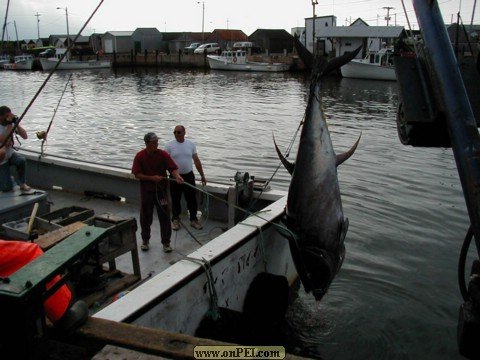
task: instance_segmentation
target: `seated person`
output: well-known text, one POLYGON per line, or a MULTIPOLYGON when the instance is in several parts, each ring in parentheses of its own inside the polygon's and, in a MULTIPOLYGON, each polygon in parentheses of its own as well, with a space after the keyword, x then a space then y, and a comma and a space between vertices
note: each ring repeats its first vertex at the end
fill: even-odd
POLYGON ((21 125, 17 124, 18 119, 7 106, 0 106, 0 187, 0 191, 5 192, 13 191, 14 183, 10 169, 11 165, 15 167, 17 172, 18 178, 17 180, 21 191, 29 191, 30 187, 26 183, 26 158, 15 151, 14 142, 14 138, 12 132, 19 135, 22 139, 27 139, 28 135, 24 128, 21 125))

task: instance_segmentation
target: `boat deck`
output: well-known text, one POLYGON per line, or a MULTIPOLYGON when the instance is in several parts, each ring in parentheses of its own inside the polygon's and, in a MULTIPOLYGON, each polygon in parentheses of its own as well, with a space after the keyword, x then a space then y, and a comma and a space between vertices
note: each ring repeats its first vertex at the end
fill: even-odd
MULTIPOLYGON (((217 236, 227 229, 227 224, 212 220, 201 216, 199 212, 198 217, 204 229, 198 230, 191 228, 188 219, 188 215, 184 212, 181 216, 181 221, 182 225, 179 231, 172 231, 171 246, 174 250, 170 253, 164 253, 160 238, 160 229, 158 218, 154 215, 151 231, 150 247, 149 251, 139 251, 140 264, 143 278, 159 273, 181 258, 186 256, 217 236)), ((95 197, 70 194, 59 191, 48 191, 53 204, 51 210, 62 208, 74 205, 88 208, 95 209, 95 215, 107 214, 111 214, 126 218, 135 218, 138 226, 137 235, 137 243, 140 248, 142 242, 140 234, 139 211, 139 205, 120 201, 121 202, 95 198, 95 197)), ((127 272, 131 272, 131 258, 127 253, 118 258, 118 269, 127 272)))
MULTIPOLYGON (((14 192, 0 193, 0 203, 5 204, 7 199, 15 199, 19 202, 23 202, 31 209, 35 200, 46 200, 50 205, 50 212, 74 206, 82 208, 93 209, 95 217, 106 214, 127 219, 136 219, 137 226, 136 237, 141 275, 141 282, 147 281, 173 264, 199 248, 226 230, 228 224, 208 219, 206 212, 202 215, 199 211, 198 218, 204 229, 197 230, 190 227, 187 213, 182 213, 181 217, 182 227, 177 231, 172 231, 171 244, 173 251, 165 254, 160 239, 160 228, 158 220, 155 214, 151 230, 150 251, 140 251, 141 242, 139 219, 139 204, 121 201, 114 201, 56 190, 47 191, 34 189, 29 193, 34 199, 19 191, 18 186, 14 192)), ((133 273, 132 255, 128 252, 115 259, 116 269, 127 274, 133 273)), ((0 237, 11 237, 2 230, 0 237)), ((37 217, 42 217, 41 210, 38 210, 37 217)), ((200 210, 203 204, 198 204, 200 210)))

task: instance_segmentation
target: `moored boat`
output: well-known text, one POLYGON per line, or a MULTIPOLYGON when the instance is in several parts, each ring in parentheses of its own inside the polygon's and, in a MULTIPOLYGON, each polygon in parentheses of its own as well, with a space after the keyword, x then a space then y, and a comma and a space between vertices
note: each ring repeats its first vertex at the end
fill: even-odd
MULTIPOLYGON (((58 65, 57 70, 70 70, 93 69, 105 69, 113 67, 111 61, 107 60, 90 60, 86 61, 74 60, 70 60, 68 54, 66 55, 58 65)), ((56 49, 56 53, 54 57, 46 58, 40 58, 41 67, 45 71, 49 71, 53 70, 64 53, 65 53, 66 49, 56 49)))
POLYGON ((0 55, 0 68, 3 69, 3 65, 6 64, 11 63, 11 59, 10 55, 0 55))
POLYGON ((378 51, 369 51, 364 59, 354 59, 341 67, 341 73, 343 77, 351 78, 378 80, 386 80, 395 81, 396 77, 395 68, 393 62, 393 57, 396 56, 391 49, 384 48, 378 51))
MULTIPOLYGON (((111 62, 106 60, 104 61, 90 60, 88 61, 63 61, 58 65, 57 70, 71 70, 92 69, 107 69, 112 67, 111 62)), ((42 58, 40 61, 43 71, 49 71, 54 69, 59 59, 46 59, 42 58)))
POLYGON ((287 71, 291 68, 288 64, 280 63, 256 62, 247 60, 247 54, 245 50, 226 50, 220 55, 206 55, 211 69, 219 70, 240 71, 276 72, 282 72, 287 71))
POLYGON ((14 62, 12 63, 7 63, 3 64, 3 68, 6 70, 32 70, 33 64, 33 56, 31 55, 19 55, 14 57, 14 62))

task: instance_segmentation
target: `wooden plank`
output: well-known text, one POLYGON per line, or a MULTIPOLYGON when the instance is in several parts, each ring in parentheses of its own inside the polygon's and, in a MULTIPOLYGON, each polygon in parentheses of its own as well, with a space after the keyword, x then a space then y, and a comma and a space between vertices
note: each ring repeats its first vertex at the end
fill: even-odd
POLYGON ((139 281, 140 277, 130 274, 126 274, 122 273, 122 277, 117 279, 109 280, 105 288, 105 289, 93 293, 81 298, 89 307, 93 306, 97 302, 102 302, 109 298, 139 281))
POLYGON ((87 225, 81 222, 77 222, 70 224, 42 235, 36 240, 34 242, 37 244, 45 251, 49 249, 58 243, 74 233, 87 225))
MULTIPOLYGON (((82 337, 99 341, 103 343, 140 352, 146 354, 162 356, 171 359, 195 359, 194 354, 194 348, 199 345, 204 346, 218 346, 222 345, 239 346, 238 344, 234 344, 217 341, 209 339, 199 338, 188 335, 172 332, 160 329, 149 328, 97 318, 90 317, 85 325, 81 327, 76 331, 76 335, 82 337)), ((291 360, 303 359, 304 358, 289 354, 286 354, 284 359, 291 360)))

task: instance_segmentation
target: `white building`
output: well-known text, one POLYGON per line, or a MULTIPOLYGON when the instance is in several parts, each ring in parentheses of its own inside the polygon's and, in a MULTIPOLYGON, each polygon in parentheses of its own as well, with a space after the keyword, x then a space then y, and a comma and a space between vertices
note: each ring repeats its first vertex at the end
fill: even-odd
MULTIPOLYGON (((321 49, 324 42, 326 51, 335 50, 335 56, 343 55, 344 53, 353 51, 361 45, 364 47, 357 57, 359 58, 364 57, 367 51, 376 51, 387 45, 393 45, 398 39, 406 37, 404 27, 398 26, 370 26, 365 22, 359 18, 349 26, 334 27, 328 26, 324 26, 314 30, 317 36, 317 42, 321 45, 317 45, 317 49, 321 49)), ((325 56, 330 53, 324 53, 325 56)))
POLYGON ((305 37, 306 41, 305 46, 309 51, 313 53, 314 35, 315 32, 315 42, 316 48, 315 52, 326 56, 333 50, 333 46, 332 42, 325 38, 324 33, 326 29, 331 29, 336 27, 336 16, 332 15, 328 16, 305 18, 305 37))

